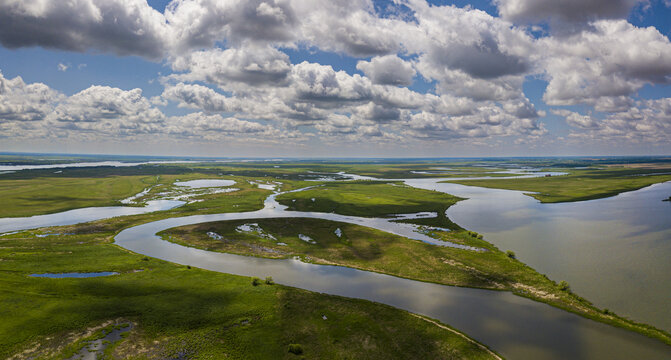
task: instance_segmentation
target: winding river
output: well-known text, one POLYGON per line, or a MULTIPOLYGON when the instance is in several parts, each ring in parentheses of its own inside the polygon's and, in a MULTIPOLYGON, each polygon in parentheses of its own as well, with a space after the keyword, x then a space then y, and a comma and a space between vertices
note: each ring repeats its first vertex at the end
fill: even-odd
MULTIPOLYGON (((181 264, 222 272, 246 276, 272 276, 279 283, 314 291, 375 301, 432 317, 454 326, 509 358, 514 359, 591 359, 599 358, 616 359, 644 358, 649 359, 671 359, 671 347, 634 333, 592 321, 564 311, 505 292, 453 287, 427 283, 343 267, 308 264, 297 260, 273 260, 212 252, 183 246, 162 240, 155 233, 178 226, 214 221, 267 218, 272 217, 307 217, 354 223, 402 235, 408 228, 384 219, 362 218, 323 213, 286 211, 284 206, 277 204, 274 194, 268 198, 263 210, 244 213, 230 213, 170 218, 136 226, 122 231, 115 237, 115 244, 134 252, 181 264)), ((421 234, 413 232, 405 235, 414 238, 421 234)))
MULTIPOLYGON (((387 219, 363 218, 324 213, 286 211, 271 195, 266 201, 264 209, 252 212, 203 215, 164 219, 122 230, 115 238, 116 244, 131 251, 173 262, 243 276, 272 276, 278 283, 320 292, 375 301, 435 318, 453 326, 511 359, 631 359, 671 359, 671 347, 637 334, 592 321, 558 309, 504 292, 444 286, 342 267, 309 264, 294 260, 273 260, 211 252, 182 246, 161 240, 155 233, 173 227, 211 221, 276 217, 308 217, 353 223, 440 245, 454 246, 415 232, 413 226, 391 222, 387 219)), ((588 204, 581 213, 569 215, 574 209, 569 207, 545 214, 546 206, 518 192, 468 187, 462 185, 438 183, 441 179, 404 180, 408 185, 447 192, 470 199, 451 207, 446 214, 458 224, 485 234, 487 239, 503 249, 513 249, 523 261, 554 278, 556 274, 564 275, 562 261, 557 261, 556 269, 545 263, 564 248, 541 236, 515 240, 523 232, 539 223, 551 226, 550 218, 571 219, 571 226, 581 221, 600 224, 593 228, 582 228, 589 234, 599 234, 612 227, 615 234, 629 227, 630 223, 617 224, 624 213, 614 210, 628 204, 631 208, 641 198, 653 198, 658 195, 649 193, 669 191, 669 183, 612 198, 572 204, 588 204), (549 248, 545 257, 535 254, 542 251, 543 247, 549 248), (614 208, 604 212, 604 203, 614 208)), ((64 222, 53 221, 47 225, 62 225, 88 221, 85 216, 73 211, 50 215, 61 215, 64 222)), ((581 282, 566 276, 578 293, 592 297, 581 282)), ((569 242, 575 251, 591 250, 593 245, 576 240, 569 242)), ((667 232, 670 222, 665 226, 659 223, 659 239, 669 239, 667 232)), ((21 229, 48 226, 26 220, 21 223, 21 229)), ((647 231, 640 227, 626 230, 624 237, 647 231)), ((18 230, 17 226, 1 227, 5 219, 0 219, 0 232, 18 230)), ((554 242, 568 229, 554 228, 554 242)), ((113 207, 111 211, 142 208, 113 207)), ((661 270, 668 275, 668 264, 664 263, 661 270)), ((648 247, 649 242, 639 242, 637 246, 648 247)), ((644 223, 645 213, 636 218, 644 223)), ((657 257, 652 253, 652 263, 656 265, 657 257)), ((577 259, 564 261, 584 261, 581 254, 577 259)), ((616 241, 616 251, 624 251, 616 241)), ((603 242, 594 246, 607 248, 603 242)), ((118 216, 123 214, 110 214, 106 217, 118 216)))

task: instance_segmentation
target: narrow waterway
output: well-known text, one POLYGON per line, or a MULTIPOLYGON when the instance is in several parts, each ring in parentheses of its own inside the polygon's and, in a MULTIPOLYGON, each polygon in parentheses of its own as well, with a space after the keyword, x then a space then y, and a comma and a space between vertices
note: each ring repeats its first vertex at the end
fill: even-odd
POLYGON ((70 225, 121 216, 130 215, 134 215, 164 210, 168 210, 184 204, 184 201, 172 200, 155 200, 148 201, 144 207, 118 206, 82 208, 56 213, 26 217, 0 218, 0 234, 8 232, 51 226, 57 226, 70 225))

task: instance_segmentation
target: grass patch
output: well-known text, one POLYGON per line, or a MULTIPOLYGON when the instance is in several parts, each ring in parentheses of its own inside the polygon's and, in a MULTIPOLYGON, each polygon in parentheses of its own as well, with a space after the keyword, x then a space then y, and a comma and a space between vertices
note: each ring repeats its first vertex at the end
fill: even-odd
POLYGON ((26 350, 24 357, 35 355, 39 358, 61 359, 96 334, 86 336, 86 330, 114 319, 126 319, 137 325, 124 338, 105 351, 110 358, 216 358, 239 359, 296 358, 287 351, 289 344, 301 344, 304 356, 311 358, 369 358, 374 359, 403 358, 491 358, 488 353, 475 344, 404 311, 372 302, 319 294, 279 285, 251 286, 249 278, 185 267, 130 253, 110 243, 112 237, 124 224, 111 222, 93 232, 86 226, 68 228, 77 234, 38 238, 29 231, 2 238, 0 250, 0 354, 1 359, 26 350), (116 270, 120 275, 102 278, 74 279, 53 279, 31 278, 29 274, 40 272, 91 272, 116 270), (328 322, 321 319, 324 314, 328 316, 328 322))
POLYGON ((3 205, 0 209, 0 217, 17 217, 53 213, 78 208, 96 206, 108 206, 119 205, 118 201, 135 194, 157 182, 156 176, 114 176, 101 178, 37 178, 26 180, 0 180, 0 196, 3 200, 3 205))
POLYGON ((279 203, 288 206, 288 210, 322 212, 333 212, 338 214, 368 217, 384 217, 395 214, 426 212, 437 212, 437 217, 433 218, 417 219, 408 221, 418 224, 460 228, 445 216, 445 209, 462 199, 460 198, 440 192, 409 187, 401 183, 390 183, 371 181, 353 181, 349 182, 330 183, 300 192, 283 194, 277 197, 279 203))
POLYGON ((448 285, 483 288, 495 290, 505 290, 573 312, 592 319, 639 332, 671 344, 671 337, 665 332, 648 325, 640 324, 596 308, 588 301, 573 293, 565 282, 556 283, 516 259, 514 253, 501 251, 474 232, 465 230, 435 231, 430 234, 442 240, 488 249, 484 252, 477 252, 433 245, 361 226, 325 220, 308 218, 277 218, 270 219, 238 220, 196 224, 166 230, 159 233, 164 239, 183 245, 214 251, 271 258, 287 258, 298 256, 307 261, 319 264, 344 266, 418 280, 448 285), (263 237, 257 232, 240 233, 237 229, 239 225, 256 223, 263 231, 263 237), (301 240, 299 234, 306 235, 314 239, 314 243, 301 240), (220 235, 222 239, 214 239, 207 235, 208 231, 220 235))

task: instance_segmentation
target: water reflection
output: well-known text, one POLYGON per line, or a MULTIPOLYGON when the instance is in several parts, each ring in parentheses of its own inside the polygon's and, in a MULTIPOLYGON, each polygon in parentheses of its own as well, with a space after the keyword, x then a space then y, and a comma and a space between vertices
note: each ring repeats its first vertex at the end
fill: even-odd
POLYGON ((448 183, 438 183, 439 179, 414 179, 405 181, 410 186, 441 191, 469 199, 448 208, 447 214, 451 220, 464 227, 484 234, 486 239, 504 250, 514 250, 519 259, 555 280, 567 280, 575 291, 601 307, 606 307, 621 314, 671 331, 671 263, 668 259, 671 255, 671 203, 660 201, 671 194, 671 182, 653 185, 646 188, 604 199, 569 203, 543 204, 521 192, 515 191, 480 188, 448 183))
POLYGON ((183 201, 169 200, 156 200, 147 202, 146 206, 142 207, 115 206, 111 207, 94 207, 77 209, 51 214, 31 216, 32 217, 0 218, 0 233, 51 226, 56 226, 69 225, 114 217, 126 215, 133 215, 171 209, 185 203, 183 201))
POLYGON ((227 213, 166 219, 123 230, 114 238, 117 244, 134 252, 181 264, 190 265, 216 271, 246 276, 271 276, 279 283, 314 291, 369 300, 387 304, 438 319, 459 329, 511 359, 584 359, 592 358, 629 359, 634 357, 650 359, 671 359, 671 348, 658 341, 646 338, 640 335, 591 321, 552 307, 504 292, 452 287, 415 281, 342 267, 307 264, 296 260, 273 260, 210 252, 163 241, 153 234, 159 231, 176 226, 217 220, 227 213))

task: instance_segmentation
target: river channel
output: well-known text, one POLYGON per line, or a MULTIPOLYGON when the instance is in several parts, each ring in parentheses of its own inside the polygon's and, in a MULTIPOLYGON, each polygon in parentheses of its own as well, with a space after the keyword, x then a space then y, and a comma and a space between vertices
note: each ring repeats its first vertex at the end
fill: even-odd
POLYGON ((287 211, 270 196, 264 209, 252 212, 203 215, 165 219, 125 229, 115 237, 115 244, 134 252, 181 264, 222 272, 246 276, 272 276, 278 283, 324 293, 371 300, 435 318, 456 327, 510 359, 628 359, 635 358, 658 359, 671 359, 671 347, 634 333, 592 321, 550 306, 503 292, 445 286, 427 283, 343 267, 308 264, 297 260, 274 260, 205 251, 168 242, 159 238, 155 233, 174 227, 212 221, 282 217, 309 217, 349 222, 395 233, 399 232, 388 220, 350 217, 333 214, 287 211), (362 223, 359 219, 370 220, 362 223))
POLYGON ((544 204, 518 191, 491 189, 439 182, 435 179, 413 179, 404 181, 410 186, 441 191, 469 199, 451 206, 446 213, 450 219, 464 228, 484 234, 485 239, 503 250, 513 250, 521 261, 556 281, 567 280, 574 291, 600 307, 612 310, 621 315, 671 331, 671 240, 671 202, 661 201, 671 195, 671 182, 655 184, 645 188, 604 199, 566 203, 544 204))
MULTIPOLYGON (((590 359, 597 358, 620 359, 640 358, 651 359, 671 359, 671 347, 637 334, 592 321, 558 309, 504 292, 444 286, 342 267, 309 264, 294 260, 273 260, 211 252, 182 246, 161 240, 154 234, 168 228, 211 221, 281 217, 308 217, 353 223, 428 242, 437 241, 414 231, 412 227, 377 218, 360 218, 334 214, 286 211, 284 206, 277 204, 274 195, 267 198, 264 209, 252 212, 203 215, 166 219, 125 229, 114 238, 118 245, 135 252, 173 262, 243 276, 272 276, 278 283, 325 293, 371 300, 435 318, 453 326, 510 359, 590 359)), ((590 289, 596 289, 603 272, 585 281, 580 281, 581 272, 604 266, 610 272, 618 269, 602 264, 628 256, 640 266, 629 270, 631 279, 623 278, 619 272, 611 276, 621 284, 635 284, 637 279, 646 281, 636 286, 648 292, 649 273, 658 268, 663 287, 669 284, 663 277, 669 273, 668 263, 660 260, 670 253, 668 246, 669 232, 669 203, 652 200, 671 189, 670 183, 662 184, 611 198, 578 203, 558 204, 541 204, 520 192, 478 188, 460 185, 439 183, 440 179, 403 180, 410 186, 438 190, 469 198, 448 209, 447 216, 464 227, 484 233, 487 239, 501 248, 514 250, 523 261, 554 279, 567 279, 578 293, 599 304, 608 302, 590 293, 590 289), (572 278, 567 268, 583 267, 576 271, 576 279, 572 278), (638 248, 640 252, 627 255, 627 251, 638 248), (572 234, 576 237, 565 240, 565 234, 572 234), (553 225, 552 220, 560 221, 560 225, 553 225)), ((51 215, 61 218, 45 224, 23 219, 21 226, 6 224, 4 231, 70 224, 89 221, 84 212, 71 211, 51 215)), ((97 218, 124 215, 116 212, 127 207, 98 208, 97 218)), ((668 304, 664 303, 659 308, 660 317, 668 316, 668 304)), ((174 207, 177 203, 164 203, 156 209, 174 207)), ((611 309, 620 312, 621 308, 615 302, 611 309)), ((603 289, 615 286, 609 282, 603 289)), ((649 321, 659 326, 660 322, 649 321)))

